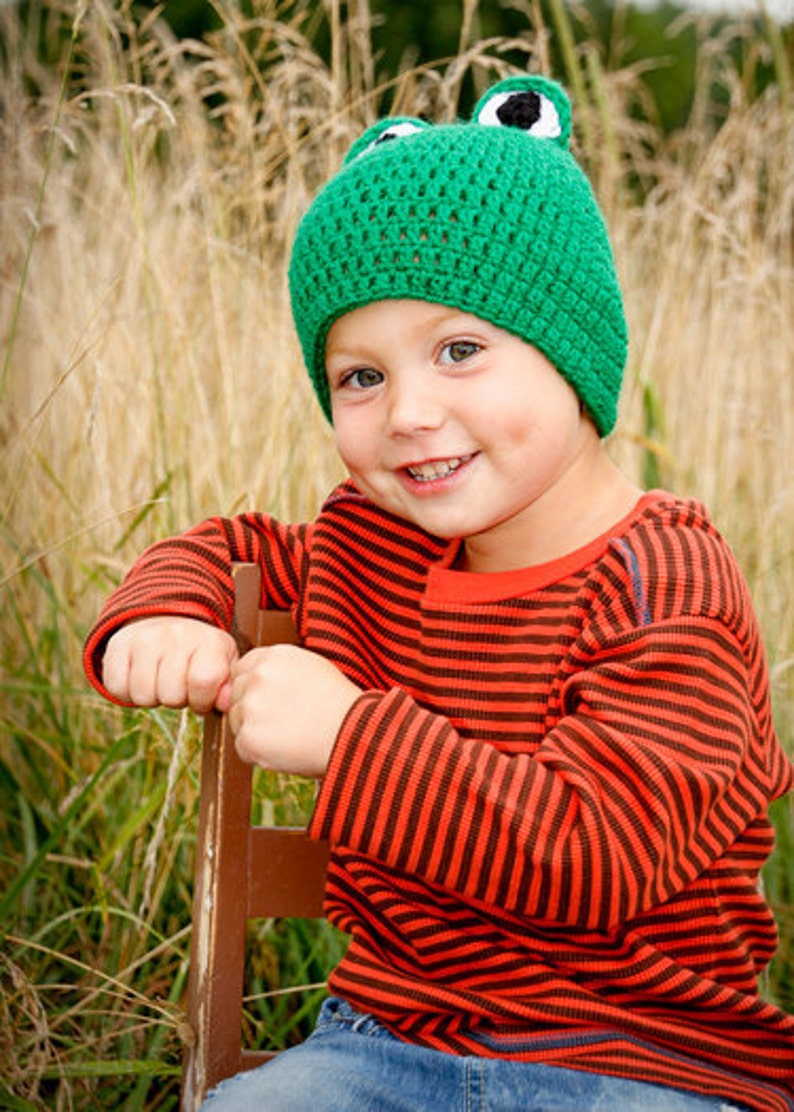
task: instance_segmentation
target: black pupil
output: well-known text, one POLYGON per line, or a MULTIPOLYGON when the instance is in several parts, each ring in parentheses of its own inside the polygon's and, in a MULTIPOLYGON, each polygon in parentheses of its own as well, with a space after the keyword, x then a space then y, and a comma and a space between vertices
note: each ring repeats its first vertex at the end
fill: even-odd
POLYGON ((528 130, 541 118, 541 96, 536 92, 529 90, 513 94, 498 108, 496 114, 499 120, 503 125, 528 130))

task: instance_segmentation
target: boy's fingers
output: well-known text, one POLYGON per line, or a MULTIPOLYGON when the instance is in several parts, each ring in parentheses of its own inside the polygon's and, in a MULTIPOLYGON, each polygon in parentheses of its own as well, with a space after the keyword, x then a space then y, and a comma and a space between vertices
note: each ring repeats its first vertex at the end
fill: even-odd
POLYGON ((117 635, 109 641, 102 664, 102 677, 104 685, 113 697, 123 702, 132 702, 131 687, 131 675, 134 658, 127 638, 117 635))
POLYGON ((234 660, 231 667, 231 676, 233 680, 243 676, 257 668, 266 658, 270 651, 269 647, 264 646, 260 646, 249 651, 241 656, 237 656, 234 660))
POLYGON ((231 697, 232 687, 231 680, 226 680, 220 687, 215 699, 214 708, 221 713, 228 713, 231 706, 231 697))
POLYGON ((141 706, 153 706, 156 701, 156 685, 158 666, 157 657, 152 653, 141 653, 137 647, 136 631, 132 625, 121 629, 109 640, 102 663, 102 677, 104 685, 113 697, 123 702, 141 706))
POLYGON ((220 689, 229 682, 230 670, 237 655, 237 648, 230 637, 227 642, 198 649, 191 657, 188 665, 187 682, 187 703, 197 713, 205 714, 216 704, 220 689))
POLYGON ((119 660, 121 655, 112 650, 112 643, 105 654, 102 664, 102 682, 110 694, 115 698, 126 701, 128 693, 127 675, 128 669, 128 662, 119 660))
POLYGON ((126 691, 128 700, 137 706, 150 707, 158 703, 159 666, 161 662, 148 658, 142 658, 140 654, 133 654, 129 657, 126 685, 126 691))
POLYGON ((152 702, 145 705, 161 705, 171 708, 181 708, 188 705, 188 689, 186 661, 183 656, 177 657, 172 655, 163 657, 158 661, 153 683, 152 702))
POLYGON ((231 666, 237 655, 237 648, 231 635, 196 620, 180 618, 153 618, 140 620, 125 627, 112 637, 107 647, 103 664, 103 681, 110 694, 121 701, 144 707, 160 705, 172 708, 190 707, 199 713, 206 713, 214 704, 222 685, 229 680, 231 666))

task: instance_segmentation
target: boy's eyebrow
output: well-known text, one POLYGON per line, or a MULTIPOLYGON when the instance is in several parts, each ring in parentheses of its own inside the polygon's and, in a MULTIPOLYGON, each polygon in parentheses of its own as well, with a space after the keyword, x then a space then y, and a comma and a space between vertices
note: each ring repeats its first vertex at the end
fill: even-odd
MULTIPOLYGON (((460 309, 442 304, 426 303, 433 306, 434 311, 430 313, 420 322, 409 326, 418 331, 424 332, 430 329, 442 326, 449 318, 464 318, 483 324, 487 322, 481 322, 472 314, 460 309)), ((345 337, 342 341, 332 339, 330 328, 325 343, 325 351, 326 359, 331 352, 336 356, 354 353, 348 349, 358 347, 360 343, 357 337, 353 336, 352 340, 345 337)), ((377 347, 376 342, 374 346, 370 340, 365 343, 368 348, 377 347)))
POLYGON ((326 340, 325 353, 326 362, 330 357, 339 358, 361 358, 361 345, 357 344, 355 340, 346 342, 334 341, 326 340))

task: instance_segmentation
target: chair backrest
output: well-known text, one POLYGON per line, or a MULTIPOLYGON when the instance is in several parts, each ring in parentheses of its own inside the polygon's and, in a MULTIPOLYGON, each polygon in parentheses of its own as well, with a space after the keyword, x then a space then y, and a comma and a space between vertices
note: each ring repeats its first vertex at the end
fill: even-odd
MULTIPOLYGON (((191 1044, 186 1054, 181 1105, 182 1112, 194 1112, 209 1090, 226 1077, 264 1062, 271 1054, 246 1050, 242 1045, 242 1015, 246 920, 253 918, 321 916, 329 847, 311 841, 302 829, 251 826, 252 769, 238 758, 225 716, 212 712, 205 720, 201 769, 201 790, 195 870, 190 972, 188 987, 188 1019, 191 1044)), ((260 576, 255 565, 235 565, 235 633, 242 648, 298 640, 289 615, 259 608, 260 576)))

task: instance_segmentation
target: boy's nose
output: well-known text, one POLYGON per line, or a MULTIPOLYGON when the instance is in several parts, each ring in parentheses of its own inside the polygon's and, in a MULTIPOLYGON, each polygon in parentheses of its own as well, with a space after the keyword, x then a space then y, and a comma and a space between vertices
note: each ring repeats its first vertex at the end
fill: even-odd
POLYGON ((390 389, 388 416, 390 431, 395 435, 410 435, 424 430, 437 429, 444 421, 445 409, 439 391, 429 382, 420 382, 413 375, 410 382, 391 382, 390 389))

